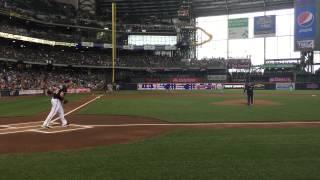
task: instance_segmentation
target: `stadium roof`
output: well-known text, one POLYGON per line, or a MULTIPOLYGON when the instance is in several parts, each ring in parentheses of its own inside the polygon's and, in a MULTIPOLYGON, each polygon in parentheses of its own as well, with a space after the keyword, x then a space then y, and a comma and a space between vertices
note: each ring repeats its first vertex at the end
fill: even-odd
MULTIPOLYGON (((231 14, 269 10, 273 10, 289 8, 293 8, 294 0, 189 0, 192 5, 192 12, 195 17, 200 17, 207 16, 231 14)), ((134 16, 167 16, 172 17, 177 16, 177 12, 179 7, 181 3, 181 0, 101 0, 97 0, 97 7, 100 12, 106 11, 107 12, 111 12, 111 5, 112 1, 115 1, 117 4, 117 11, 119 15, 134 16)))

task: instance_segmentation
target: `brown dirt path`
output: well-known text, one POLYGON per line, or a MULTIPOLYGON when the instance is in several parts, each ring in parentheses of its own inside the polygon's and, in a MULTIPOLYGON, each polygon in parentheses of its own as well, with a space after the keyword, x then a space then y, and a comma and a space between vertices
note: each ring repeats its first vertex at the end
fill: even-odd
MULTIPOLYGON (((247 101, 244 99, 231 99, 233 100, 228 100, 217 102, 212 103, 213 105, 226 106, 243 106, 247 105, 247 101)), ((272 101, 268 100, 264 100, 258 99, 259 100, 254 100, 254 106, 278 106, 282 104, 272 101)))

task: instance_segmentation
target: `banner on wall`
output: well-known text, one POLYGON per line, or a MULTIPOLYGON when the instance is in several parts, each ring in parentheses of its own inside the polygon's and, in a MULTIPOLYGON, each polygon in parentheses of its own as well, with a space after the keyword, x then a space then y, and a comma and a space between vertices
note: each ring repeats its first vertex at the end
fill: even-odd
POLYGON ((228 22, 228 38, 231 39, 244 39, 248 38, 248 18, 241 18, 237 19, 229 19, 228 22))
POLYGON ((19 95, 31 95, 44 94, 44 91, 42 90, 20 90, 19 93, 19 95))
POLYGON ((320 85, 319 87, 319 84, 315 83, 310 83, 306 84, 306 89, 319 89, 320 85))
POLYGON ((227 75, 207 75, 207 80, 212 81, 226 81, 227 79, 227 75))
POLYGON ((145 45, 144 48, 144 50, 155 50, 156 49, 154 45, 145 45))
POLYGON ((295 50, 298 51, 310 51, 315 49, 315 43, 317 32, 317 7, 316 0, 296 0, 295 3, 295 31, 294 35, 295 41, 295 50))
POLYGON ((224 84, 223 85, 224 89, 242 89, 246 86, 245 85, 244 83, 226 83, 224 84))
POLYGON ((270 15, 272 16, 263 16, 255 17, 254 20, 254 37, 271 37, 276 35, 276 16, 274 15, 270 15))
POLYGON ((276 83, 276 90, 294 90, 295 88, 295 83, 276 83))
POLYGON ((289 77, 270 77, 269 80, 269 82, 292 82, 292 79, 289 77))
POLYGON ((216 89, 216 84, 214 83, 141 83, 137 85, 137 89, 140 90, 209 90, 216 89))
POLYGON ((178 77, 176 78, 170 78, 169 81, 173 83, 195 83, 200 82, 203 80, 200 78, 191 78, 193 77, 185 78, 178 77))
POLYGON ((81 42, 81 46, 88 47, 94 47, 94 43, 92 42, 81 42))
POLYGON ((69 88, 67 91, 67 93, 74 94, 89 93, 91 92, 91 89, 89 88, 69 88))

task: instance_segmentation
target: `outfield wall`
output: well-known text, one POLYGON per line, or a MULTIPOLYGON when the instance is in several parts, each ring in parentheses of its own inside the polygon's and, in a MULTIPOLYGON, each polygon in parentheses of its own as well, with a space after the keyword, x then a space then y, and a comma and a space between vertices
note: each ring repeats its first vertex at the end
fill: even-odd
MULTIPOLYGON (((136 85, 136 90, 140 90, 138 91, 145 90, 206 90, 227 89, 242 89, 245 87, 245 83, 140 83, 136 85)), ((320 90, 320 83, 294 83, 288 82, 290 83, 255 83, 255 89, 258 90, 320 90)), ((134 90, 132 85, 130 90, 134 90)))
MULTIPOLYGON (((35 89, 23 90, 17 90, 3 89, 1 90, 0 91, 0 97, 15 96, 35 95, 40 95, 44 94, 44 90, 35 89)), ((91 89, 89 88, 70 88, 69 90, 68 88, 68 93, 71 94, 89 93, 91 92, 91 89)))

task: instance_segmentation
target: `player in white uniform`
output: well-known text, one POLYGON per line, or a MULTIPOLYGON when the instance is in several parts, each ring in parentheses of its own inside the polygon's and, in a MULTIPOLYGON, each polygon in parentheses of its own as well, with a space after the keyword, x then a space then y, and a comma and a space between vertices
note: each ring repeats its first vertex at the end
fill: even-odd
POLYGON ((52 106, 51 110, 46 119, 43 123, 42 127, 45 128, 50 128, 50 126, 49 125, 53 117, 58 113, 60 118, 61 124, 62 122, 62 127, 65 127, 69 125, 68 121, 66 120, 64 116, 64 112, 63 105, 62 105, 65 100, 64 99, 64 95, 66 91, 66 86, 58 88, 56 87, 53 88, 53 92, 50 93, 49 94, 53 93, 52 94, 51 104, 52 106))

